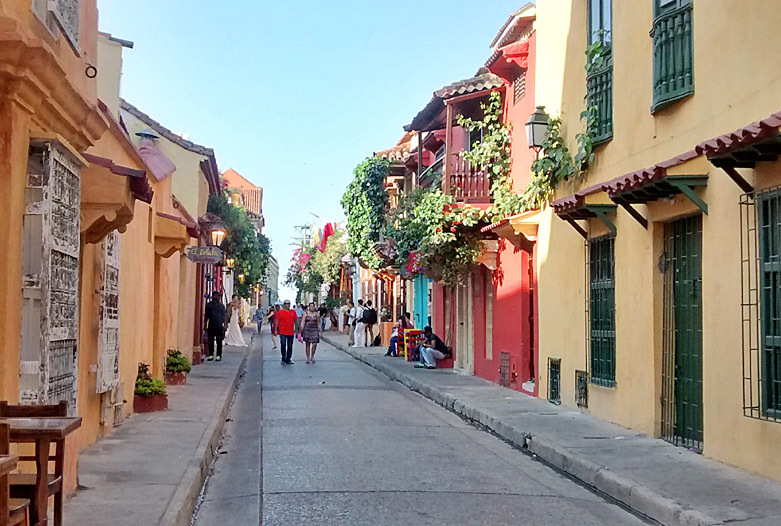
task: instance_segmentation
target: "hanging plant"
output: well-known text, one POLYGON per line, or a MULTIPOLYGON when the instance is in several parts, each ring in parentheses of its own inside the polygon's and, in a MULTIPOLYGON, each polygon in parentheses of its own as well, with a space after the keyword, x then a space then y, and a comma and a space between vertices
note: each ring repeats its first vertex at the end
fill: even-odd
POLYGON ((368 158, 357 166, 354 171, 354 177, 348 186, 341 200, 341 204, 347 217, 348 247, 351 254, 359 258, 372 268, 379 269, 382 263, 371 250, 372 245, 380 240, 380 236, 385 227, 386 209, 388 202, 388 195, 384 187, 384 183, 390 164, 388 160, 377 158, 368 158))

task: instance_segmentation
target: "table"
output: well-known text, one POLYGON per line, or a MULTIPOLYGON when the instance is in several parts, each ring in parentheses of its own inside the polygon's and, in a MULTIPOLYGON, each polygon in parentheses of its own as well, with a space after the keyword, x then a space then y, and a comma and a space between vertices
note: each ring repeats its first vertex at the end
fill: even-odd
POLYGON ((62 470, 64 446, 64 441, 66 437, 81 426, 82 417, 42 417, 8 418, 2 417, 0 423, 10 424, 10 438, 13 443, 35 443, 36 483, 34 502, 30 504, 32 515, 38 519, 34 524, 46 526, 48 522, 47 508, 48 504, 48 481, 50 448, 51 442, 58 443, 58 457, 55 461, 55 470, 62 470))

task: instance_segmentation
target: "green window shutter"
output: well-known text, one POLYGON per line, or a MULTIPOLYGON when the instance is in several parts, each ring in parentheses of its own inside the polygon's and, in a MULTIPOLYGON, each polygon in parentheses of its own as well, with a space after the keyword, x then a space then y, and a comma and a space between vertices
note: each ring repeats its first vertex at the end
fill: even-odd
POLYGON ((589 339, 591 378, 591 382, 598 385, 611 387, 615 385, 616 344, 615 337, 615 285, 614 236, 608 236, 589 240, 589 339))
POLYGON ((760 385, 763 414, 781 416, 781 352, 781 191, 777 191, 759 195, 757 199, 759 250, 760 318, 761 342, 760 369, 760 385))
POLYGON ((612 0, 589 0, 588 7, 589 26, 588 31, 588 44, 591 45, 598 41, 602 42, 605 53, 601 58, 598 66, 591 66, 587 75, 587 104, 589 108, 594 108, 596 112, 596 128, 592 131, 595 144, 604 142, 612 138, 613 134, 613 71, 612 48, 612 0))
POLYGON ((654 0, 654 22, 651 34, 653 41, 653 98, 652 113, 664 108, 673 102, 694 93, 693 38, 693 0, 654 0))

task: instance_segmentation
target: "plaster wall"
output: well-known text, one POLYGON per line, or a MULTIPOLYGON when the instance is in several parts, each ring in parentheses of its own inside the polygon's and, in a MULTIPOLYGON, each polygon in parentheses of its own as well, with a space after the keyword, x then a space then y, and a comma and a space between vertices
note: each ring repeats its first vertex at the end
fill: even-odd
MULTIPOLYGON (((780 56, 759 51, 777 36, 781 12, 768 2, 737 10, 725 0, 694 3, 694 43, 695 93, 652 116, 652 39, 647 35, 652 25, 652 2, 613 2, 614 104, 614 139, 596 149, 596 159, 583 183, 563 185, 555 194, 561 198, 584 186, 596 184, 650 166, 692 149, 698 143, 778 112, 781 97, 780 56)), ((704 455, 781 480, 781 464, 767 461, 781 448, 781 425, 745 418, 743 412, 739 195, 741 191, 722 171, 707 165, 708 187, 697 192, 709 206, 709 214, 703 216, 702 259, 704 455)), ((650 221, 647 231, 620 208, 616 215, 615 269, 616 315, 616 387, 589 386, 589 406, 585 412, 658 437, 661 417, 662 281, 658 267, 664 222, 700 212, 691 202, 680 196, 671 201, 663 199, 635 208, 650 221)), ((547 358, 561 358, 562 404, 575 407, 574 370, 587 368, 584 240, 573 228, 547 210, 539 229, 539 256, 541 396, 546 396, 548 384, 547 358)), ((585 93, 586 2, 571 0, 548 0, 537 5, 537 60, 536 99, 551 114, 561 115, 571 151, 575 150, 574 134, 583 129, 579 119, 585 93)), ((761 187, 781 183, 781 171, 776 163, 766 163, 744 173, 749 182, 761 187)), ((587 226, 590 237, 605 233, 604 227, 593 219, 587 226)))

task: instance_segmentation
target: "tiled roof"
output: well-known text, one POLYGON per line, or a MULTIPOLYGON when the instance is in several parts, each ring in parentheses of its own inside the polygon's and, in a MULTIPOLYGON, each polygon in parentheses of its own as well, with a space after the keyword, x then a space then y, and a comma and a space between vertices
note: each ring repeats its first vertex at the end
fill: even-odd
POLYGON ((408 132, 413 131, 427 131, 427 129, 431 124, 442 112, 445 108, 445 104, 442 98, 435 95, 429 102, 412 120, 409 124, 404 126, 403 129, 408 132))
MULTIPOLYGON (((509 28, 511 33, 517 30, 518 22, 520 19, 525 18, 519 16, 525 11, 536 6, 533 2, 529 2, 509 16, 507 20, 499 30, 491 42, 489 47, 493 47, 498 44, 504 44, 499 42, 501 38, 509 28), (517 28, 511 28, 509 27, 514 24, 517 28)), ((533 17, 535 13, 533 9, 528 16, 533 17)))
POLYGON ((476 76, 453 83, 436 91, 434 95, 442 99, 447 99, 475 92, 493 89, 501 87, 504 84, 501 78, 491 73, 486 68, 481 68, 478 72, 476 76))
POLYGON ((568 196, 555 200, 551 204, 557 214, 567 214, 584 206, 586 196, 602 191, 606 192, 612 197, 637 189, 666 177, 668 168, 682 164, 700 156, 696 151, 692 150, 642 170, 635 171, 608 181, 590 186, 568 196))
POLYGON ((687 152, 642 170, 635 171, 620 177, 607 181, 601 185, 602 189, 607 192, 611 197, 615 195, 630 191, 665 177, 668 168, 682 164, 699 156, 699 155, 694 149, 687 152))
POLYGON ((407 143, 399 145, 380 151, 374 153, 374 156, 394 162, 402 162, 410 154, 410 144, 408 141, 407 143))
POLYGON ((553 201, 551 205, 556 213, 559 214, 575 210, 584 205, 585 196, 602 191, 604 186, 600 183, 583 189, 569 196, 553 201))
POLYGON ((781 123, 781 112, 777 112, 762 120, 728 133, 703 142, 696 146, 695 150, 698 154, 707 156, 708 158, 728 153, 736 149, 753 143, 759 140, 778 134, 781 123))

